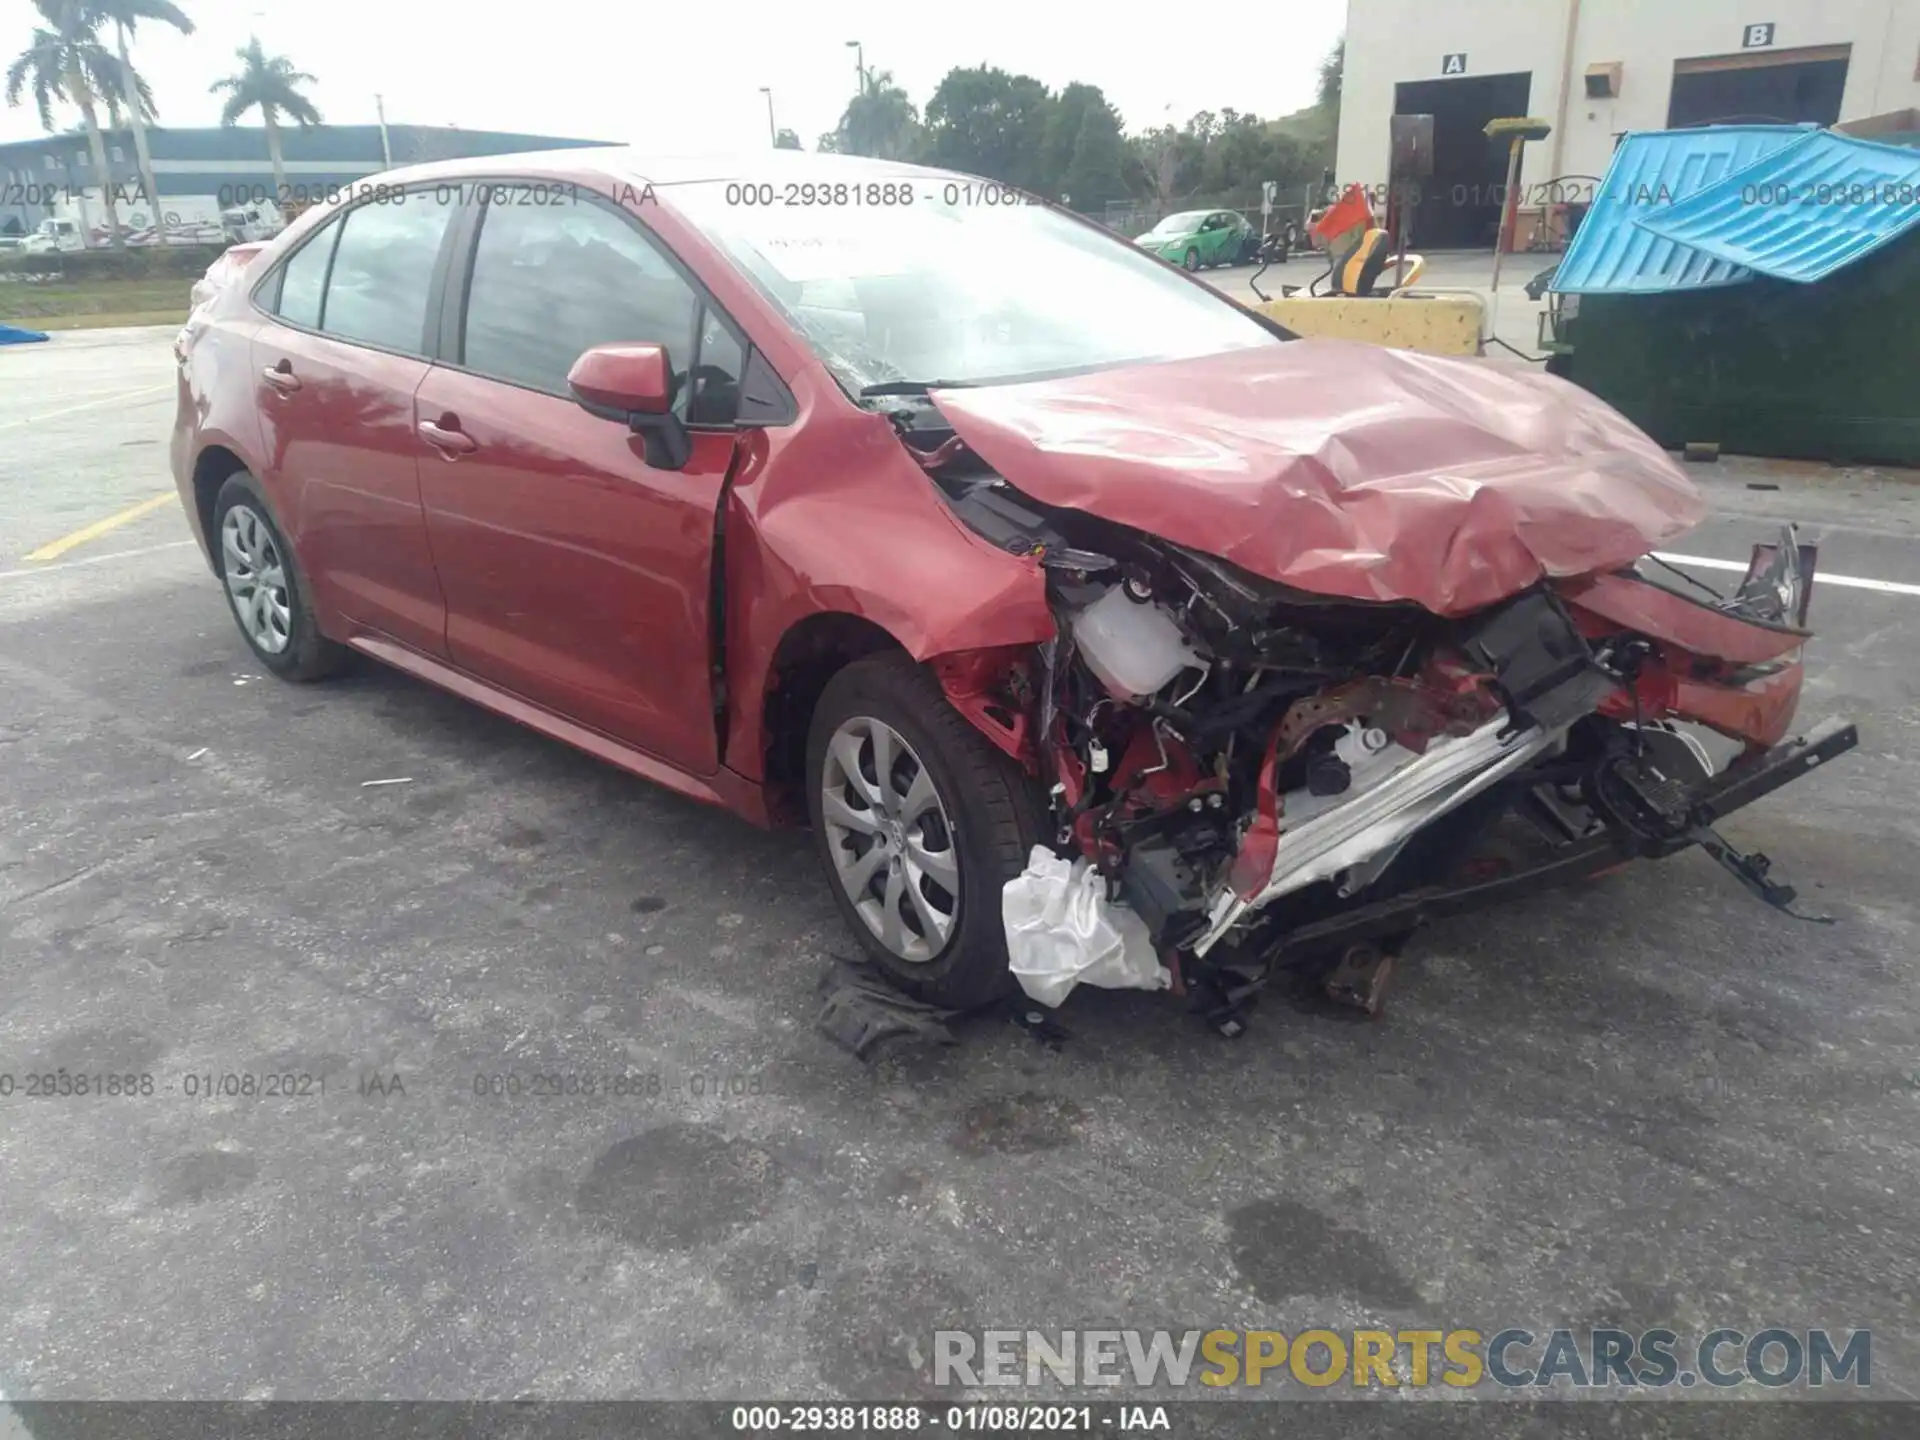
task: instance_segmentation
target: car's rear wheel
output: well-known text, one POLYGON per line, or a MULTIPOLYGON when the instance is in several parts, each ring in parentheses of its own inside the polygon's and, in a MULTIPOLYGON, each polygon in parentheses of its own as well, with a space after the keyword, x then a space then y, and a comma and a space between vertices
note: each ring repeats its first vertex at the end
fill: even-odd
POLYGON ((1022 870, 1039 833, 1038 807, 1031 784, 1014 764, 954 710, 925 668, 900 655, 859 660, 834 676, 815 708, 808 743, 808 793, 812 824, 830 885, 846 923, 878 966, 910 993, 935 1004, 965 1009, 989 1002, 1012 988, 1000 903, 1002 887, 1022 870))
POLYGON ((273 518, 263 492, 252 476, 242 471, 230 477, 221 488, 214 505, 212 546, 234 618, 246 643, 263 665, 282 678, 298 681, 320 679, 342 667, 348 652, 319 633, 308 589, 291 548, 273 518))
POLYGON ((1183 268, 1190 272, 1195 272, 1200 268, 1200 258, 1198 248, 1190 247, 1186 250, 1183 260, 1183 268))

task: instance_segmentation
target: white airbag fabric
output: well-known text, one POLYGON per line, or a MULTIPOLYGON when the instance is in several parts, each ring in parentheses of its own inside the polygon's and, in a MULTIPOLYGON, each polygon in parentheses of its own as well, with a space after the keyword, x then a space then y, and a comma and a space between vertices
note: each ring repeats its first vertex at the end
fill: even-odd
POLYGON ((1012 971, 1027 995, 1044 1006, 1057 1007, 1078 983, 1102 988, 1159 990, 1171 986, 1171 974, 1159 963, 1146 925, 1128 906, 1106 899, 1106 881, 1085 858, 1070 862, 1037 845, 1024 872, 1003 887, 1003 915, 1012 971))

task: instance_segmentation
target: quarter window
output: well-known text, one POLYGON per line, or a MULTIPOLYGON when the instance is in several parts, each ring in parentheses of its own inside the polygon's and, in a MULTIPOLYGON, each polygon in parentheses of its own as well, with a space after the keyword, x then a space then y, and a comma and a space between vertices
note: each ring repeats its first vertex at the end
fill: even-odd
POLYGON ((283 266, 275 312, 289 324, 312 329, 319 328, 328 266, 340 229, 338 220, 329 223, 308 239, 283 266))
POLYGON ((664 344, 673 370, 675 412, 687 416, 690 397, 687 375, 695 360, 702 304, 693 289, 637 227, 613 211, 590 201, 558 206, 488 205, 475 248, 465 318, 463 364, 470 370, 557 395, 567 395, 566 376, 580 354, 596 345, 623 342, 664 344))
POLYGON ((704 314, 690 403, 685 417, 690 424, 731 424, 738 416, 741 377, 745 364, 744 349, 727 324, 709 308, 704 314))
POLYGON ((410 191, 399 197, 366 202, 346 214, 336 248, 319 327, 333 336, 410 354, 421 354, 434 269, 444 232, 454 209, 451 199, 428 191, 410 191))

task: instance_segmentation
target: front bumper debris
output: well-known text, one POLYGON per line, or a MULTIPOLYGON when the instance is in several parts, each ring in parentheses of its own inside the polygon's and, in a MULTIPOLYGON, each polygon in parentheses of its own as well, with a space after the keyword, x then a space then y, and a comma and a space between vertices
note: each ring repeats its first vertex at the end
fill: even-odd
MULTIPOLYGON (((1488 881, 1412 891, 1291 930, 1262 957, 1266 967, 1277 969, 1366 942, 1403 935, 1433 921, 1471 912, 1592 877, 1637 858, 1664 858, 1698 844, 1718 821, 1785 786, 1858 746, 1858 730, 1852 722, 1836 718, 1822 722, 1803 736, 1785 742, 1702 783, 1691 791, 1687 830, 1666 839, 1624 836, 1611 829, 1568 845, 1544 863, 1488 881)), ((1766 881, 1765 856, 1743 856, 1730 852, 1766 881)), ((1715 856, 1746 883, 1748 879, 1723 856, 1715 856)), ((1793 891, 1776 885, 1790 905, 1793 891)), ((1780 898, 1761 895, 1780 907, 1780 898)))

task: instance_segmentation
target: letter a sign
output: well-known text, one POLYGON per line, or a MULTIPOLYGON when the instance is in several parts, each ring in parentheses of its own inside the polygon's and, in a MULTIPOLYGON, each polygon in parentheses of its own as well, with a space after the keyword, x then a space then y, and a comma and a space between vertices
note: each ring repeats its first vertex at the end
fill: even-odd
POLYGON ((1447 76, 1465 75, 1467 71, 1467 56, 1465 52, 1447 54, 1443 56, 1442 75, 1447 76))

